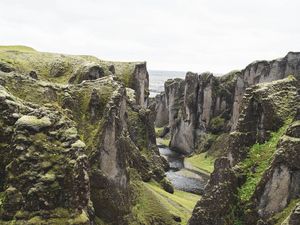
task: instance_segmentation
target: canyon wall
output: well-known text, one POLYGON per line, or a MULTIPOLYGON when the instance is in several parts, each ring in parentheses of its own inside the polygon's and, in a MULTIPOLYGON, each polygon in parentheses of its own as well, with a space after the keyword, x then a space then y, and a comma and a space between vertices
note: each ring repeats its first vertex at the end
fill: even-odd
POLYGON ((156 96, 156 126, 165 127, 169 128, 171 135, 170 147, 184 154, 190 154, 196 151, 203 151, 202 145, 203 139, 206 140, 209 133, 218 135, 219 134, 236 130, 238 122, 242 99, 247 88, 259 83, 272 81, 284 78, 291 74, 297 78, 300 78, 300 53, 290 52, 283 58, 270 61, 257 61, 250 64, 244 69, 240 71, 233 71, 225 75, 218 77, 210 73, 194 74, 189 72, 186 76, 185 80, 168 80, 165 84, 165 92, 160 94, 161 97, 156 96))
POLYGON ((298 201, 299 196, 299 167, 294 163, 299 154, 298 124, 299 120, 299 88, 297 80, 290 76, 282 80, 259 84, 247 89, 241 104, 241 110, 237 125, 236 130, 230 134, 228 145, 224 150, 224 156, 216 160, 215 169, 205 190, 205 194, 195 207, 189 224, 201 225, 248 224, 276 224, 283 219, 287 219, 291 204, 298 201), (287 215, 281 213, 286 210, 287 215))
POLYGON ((108 62, 89 56, 75 56, 38 52, 31 49, 27 51, 12 51, 1 49, 0 54, 0 172, 0 224, 130 224, 139 223, 139 216, 131 212, 141 194, 136 185, 151 179, 161 183, 166 182, 164 172, 168 165, 159 154, 156 144, 152 111, 147 109, 148 93, 148 74, 145 63, 130 63, 108 62))

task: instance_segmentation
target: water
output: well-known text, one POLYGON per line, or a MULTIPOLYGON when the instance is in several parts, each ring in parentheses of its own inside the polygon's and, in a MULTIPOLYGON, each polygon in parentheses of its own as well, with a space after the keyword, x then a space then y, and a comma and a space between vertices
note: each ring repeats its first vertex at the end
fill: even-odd
POLYGON ((149 81, 150 97, 154 97, 159 93, 163 91, 164 91, 164 82, 169 79, 180 78, 184 79, 185 77, 186 72, 180 71, 167 71, 153 70, 149 70, 149 81))
POLYGON ((170 170, 166 172, 166 175, 176 189, 177 189, 196 194, 203 194, 203 191, 205 186, 208 181, 209 177, 208 176, 197 171, 191 169, 185 168, 184 161, 184 156, 173 151, 166 147, 159 147, 159 151, 162 156, 166 158, 169 163, 170 167, 170 170))

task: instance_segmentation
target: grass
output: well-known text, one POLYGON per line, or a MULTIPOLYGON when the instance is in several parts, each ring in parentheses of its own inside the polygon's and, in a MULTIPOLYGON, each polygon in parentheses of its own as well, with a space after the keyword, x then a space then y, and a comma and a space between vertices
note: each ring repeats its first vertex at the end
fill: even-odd
POLYGON ((157 139, 156 139, 158 144, 161 145, 168 147, 170 143, 170 136, 169 134, 162 138, 159 137, 163 131, 164 129, 164 127, 155 127, 155 134, 157 139))
POLYGON ((162 132, 164 129, 164 127, 155 127, 155 133, 156 137, 159 137, 162 132))
POLYGON ((53 53, 35 51, 32 47, 17 45, 15 46, 0 46, 0 61, 6 63, 14 68, 19 72, 27 74, 31 71, 35 71, 40 79, 57 83, 67 83, 71 77, 79 72, 87 65, 93 64, 94 65, 100 65, 104 71, 105 75, 110 74, 109 70, 109 66, 114 65, 117 77, 124 82, 126 87, 133 88, 133 81, 134 79, 133 74, 135 70, 135 66, 142 62, 119 62, 105 61, 92 56, 78 55, 72 55, 53 53), (59 74, 57 76, 52 74, 59 74))
POLYGON ((172 225, 176 223, 175 222, 172 217, 171 213, 168 210, 168 208, 164 207, 157 197, 153 191, 144 185, 144 183, 136 182, 135 183, 135 192, 137 193, 138 197, 136 205, 132 208, 132 211, 133 219, 130 219, 129 222, 130 225, 142 224, 146 225, 159 224, 168 224, 172 225))
POLYGON ((168 147, 170 143, 170 138, 157 138, 157 142, 159 146, 160 145, 167 146, 168 147))
POLYGON ((272 219, 277 223, 274 225, 280 225, 288 218, 290 214, 297 204, 299 201, 300 203, 300 199, 296 199, 292 200, 289 204, 284 210, 279 213, 277 213, 272 219))
POLYGON ((276 149, 276 147, 279 141, 281 136, 285 133, 288 127, 291 122, 290 118, 277 132, 272 132, 270 140, 262 144, 257 143, 252 146, 249 152, 248 158, 239 164, 242 170, 246 173, 247 177, 245 184, 241 187, 239 191, 239 195, 242 201, 248 201, 254 192, 256 187, 262 176, 270 164, 273 159, 273 155, 276 149), (253 168, 255 165, 255 172, 253 172, 253 168))
POLYGON ((0 46, 0 51, 24 51, 22 52, 29 51, 36 51, 33 48, 21 45, 14 45, 12 46, 0 46))
POLYGON ((150 183, 144 183, 145 187, 152 192, 163 208, 167 209, 167 211, 173 215, 179 216, 182 220, 181 224, 187 224, 188 219, 190 218, 193 210, 196 203, 200 198, 200 196, 186 192, 177 190, 175 190, 174 194, 171 194, 163 190, 158 184, 153 182, 148 182, 150 183))
POLYGON ((197 154, 190 157, 185 158, 185 163, 186 163, 193 167, 193 169, 199 170, 202 172, 208 173, 209 174, 213 172, 214 168, 214 164, 215 158, 211 156, 207 155, 207 153, 200 153, 202 154, 197 154))

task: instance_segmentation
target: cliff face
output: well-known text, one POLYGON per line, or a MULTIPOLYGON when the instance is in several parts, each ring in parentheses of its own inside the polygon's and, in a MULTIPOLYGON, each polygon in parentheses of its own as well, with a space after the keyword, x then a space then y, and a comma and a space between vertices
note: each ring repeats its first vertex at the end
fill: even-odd
POLYGON ((254 62, 249 65, 242 71, 241 76, 238 77, 235 88, 234 103, 232 111, 232 125, 231 130, 235 130, 238 121, 240 104, 242 100, 245 91, 247 87, 260 83, 265 82, 269 82, 287 77, 289 75, 293 75, 296 79, 300 78, 300 53, 289 52, 284 58, 277 59, 272 61, 260 61, 254 62))
POLYGON ((295 130, 297 130, 298 119, 299 95, 297 91, 297 82, 292 76, 285 79, 257 85, 247 89, 242 102, 242 110, 240 114, 236 131, 230 134, 228 146, 225 150, 227 156, 217 160, 215 164, 215 169, 206 188, 206 193, 196 206, 189 224, 233 224, 237 223, 244 224, 275 224, 282 218, 277 214, 289 206, 291 202, 299 198, 299 185, 298 170, 293 163, 294 159, 299 153, 294 149, 299 149, 295 130), (216 199, 222 199, 221 203, 216 199))
POLYGON ((167 81, 165 85, 165 92, 161 96, 156 98, 157 111, 156 126, 169 126, 171 134, 171 140, 170 147, 185 154, 189 154, 195 151, 203 151, 201 143, 208 133, 217 134, 236 130, 238 122, 242 100, 247 88, 253 85, 264 82, 268 82, 284 78, 291 74, 298 78, 300 77, 300 54, 290 52, 286 57, 271 61, 258 61, 251 64, 241 71, 235 71, 220 77, 216 77, 209 73, 198 74, 187 73, 186 79, 180 82, 181 85, 174 85, 175 81, 167 81), (170 114, 167 116, 166 111, 170 114))
POLYGON ((187 73, 185 80, 170 80, 165 83, 165 93, 162 93, 163 98, 157 97, 156 98, 157 111, 156 122, 156 126, 166 126, 170 128, 171 138, 170 147, 185 154, 189 154, 195 151, 200 143, 201 138, 208 132, 219 133, 217 132, 228 130, 230 121, 231 109, 233 103, 234 89, 234 84, 236 77, 239 72, 233 72, 223 77, 215 77, 210 73, 204 73, 199 75, 194 73, 187 73), (168 116, 166 116, 166 111, 168 111, 168 116), (164 120, 160 120, 163 116, 164 120))
POLYGON ((7 224, 13 222, 17 224, 100 224, 104 223, 119 224, 138 223, 139 219, 132 215, 131 209, 136 203, 138 195, 132 182, 148 181, 152 178, 159 182, 164 179, 165 162, 159 155, 156 145, 151 111, 146 108, 148 93, 148 75, 145 63, 121 63, 105 62, 89 56, 71 56, 31 51, 2 51, 0 53, 1 68, 0 75, 0 130, 0 178, 0 223, 7 224))

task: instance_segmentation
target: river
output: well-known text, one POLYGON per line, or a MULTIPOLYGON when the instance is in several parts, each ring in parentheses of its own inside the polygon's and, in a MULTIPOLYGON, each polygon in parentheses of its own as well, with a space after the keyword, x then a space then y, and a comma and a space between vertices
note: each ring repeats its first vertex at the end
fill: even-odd
POLYGON ((209 176, 196 170, 190 169, 191 167, 186 165, 185 159, 184 161, 185 156, 173 151, 167 147, 163 146, 159 146, 159 151, 162 156, 166 158, 169 164, 170 168, 166 173, 167 178, 169 179, 175 188, 184 191, 196 194, 203 194, 204 188, 207 182, 208 182, 209 176))

